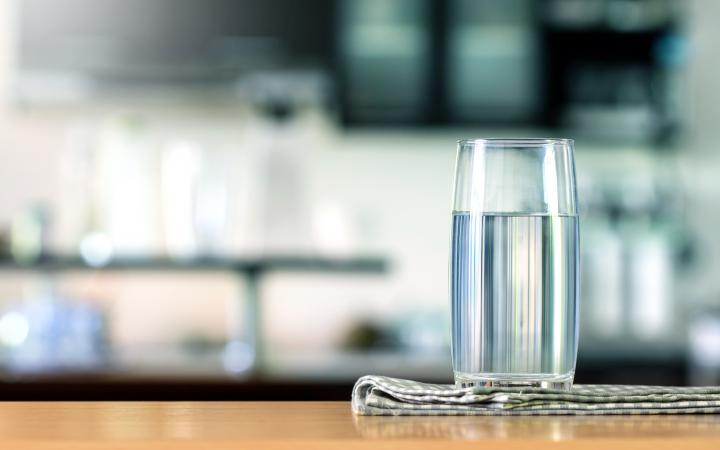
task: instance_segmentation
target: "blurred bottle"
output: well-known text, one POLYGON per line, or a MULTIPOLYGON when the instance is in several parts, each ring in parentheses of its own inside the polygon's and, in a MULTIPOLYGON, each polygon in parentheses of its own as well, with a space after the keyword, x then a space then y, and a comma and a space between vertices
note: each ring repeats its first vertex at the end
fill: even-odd
POLYGON ((708 311, 691 322, 689 327, 690 379, 692 385, 704 386, 717 385, 720 383, 720 311, 708 311))
POLYGON ((584 213, 583 288, 583 306, 581 312, 585 329, 589 338, 620 342, 642 341, 665 345, 677 343, 678 336, 674 329, 682 323, 675 306, 675 260, 678 231, 679 212, 672 210, 673 201, 666 192, 658 188, 652 174, 640 171, 629 177, 603 179, 604 186, 590 186, 585 195, 590 204, 584 213))
POLYGON ((12 219, 10 238, 10 249, 13 259, 17 262, 24 264, 29 264, 39 259, 47 253, 47 244, 48 226, 49 222, 47 209, 41 205, 34 205, 27 208, 12 219))
POLYGON ((75 121, 69 124, 64 136, 63 147, 58 167, 60 181, 59 185, 57 206, 54 212, 54 223, 53 250, 64 255, 72 255, 78 253, 78 248, 84 238, 88 233, 98 231, 97 216, 93 217, 93 211, 96 201, 93 186, 95 165, 94 161, 97 144, 97 123, 88 119, 75 121))
POLYGON ((653 225, 641 231, 636 229, 636 234, 629 248, 629 266, 630 282, 628 295, 631 300, 629 315, 632 331, 638 337, 645 340, 652 340, 657 339, 666 340, 673 326, 674 305, 672 301, 674 292, 673 285, 672 254, 668 238, 657 225, 653 225))
POLYGON ((229 240, 225 234, 228 220, 229 198, 229 184, 230 173, 236 168, 229 166, 229 156, 219 148, 205 150, 202 155, 201 166, 196 186, 194 216, 194 227, 198 250, 203 255, 218 255, 226 253, 225 243, 229 240))
POLYGON ((197 235, 195 230, 197 194, 200 181, 204 149, 195 142, 187 140, 174 140, 165 145, 162 152, 161 185, 162 213, 165 246, 167 252, 172 258, 183 259, 189 259, 198 256, 198 248, 197 235))
POLYGON ((623 243, 618 231, 619 210, 612 200, 602 195, 602 189, 598 186, 593 185, 586 188, 580 198, 586 199, 583 221, 582 290, 582 303, 583 329, 594 338, 611 339, 618 338, 623 333, 625 312, 623 285, 624 281, 623 250, 623 243))
POLYGON ((626 247, 627 280, 626 291, 628 299, 628 324, 630 333, 636 338, 647 341, 666 342, 672 339, 672 331, 674 324, 674 280, 672 238, 656 211, 664 199, 658 198, 651 179, 646 182, 640 182, 626 190, 624 198, 627 217, 623 225, 623 235, 626 247))
POLYGON ((65 136, 65 144, 59 167, 61 184, 57 212, 57 232, 53 249, 63 256, 78 253, 85 263, 93 267, 100 267, 109 263, 114 255, 113 243, 109 233, 108 218, 104 215, 106 207, 102 203, 108 200, 106 180, 103 176, 100 161, 104 156, 100 149, 105 125, 93 123, 92 121, 80 121, 70 125, 65 136))
POLYGON ((102 127, 95 161, 93 189, 95 211, 98 229, 87 232, 104 232, 111 242, 115 254, 122 256, 144 256, 156 253, 159 233, 159 211, 157 187, 157 158, 146 125, 141 118, 133 116, 120 116, 110 118, 102 127))

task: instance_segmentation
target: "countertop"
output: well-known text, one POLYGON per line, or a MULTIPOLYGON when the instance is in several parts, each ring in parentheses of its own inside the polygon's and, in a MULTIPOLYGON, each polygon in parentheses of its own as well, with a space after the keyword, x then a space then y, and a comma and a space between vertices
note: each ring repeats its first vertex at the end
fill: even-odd
POLYGON ((658 449, 699 448, 716 450, 720 448, 720 415, 674 416, 533 417, 354 417, 347 402, 2 402, 0 406, 0 448, 17 449, 151 449, 300 449, 304 448, 351 449, 369 448, 430 449, 476 448, 542 449, 546 448, 599 449, 647 448, 658 449))

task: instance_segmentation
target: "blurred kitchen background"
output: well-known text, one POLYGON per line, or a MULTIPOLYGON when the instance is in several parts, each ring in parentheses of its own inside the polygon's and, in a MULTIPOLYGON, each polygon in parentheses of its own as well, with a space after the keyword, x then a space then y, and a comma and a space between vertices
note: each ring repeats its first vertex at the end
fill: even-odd
POLYGON ((707 0, 8 0, 0 4, 0 398, 348 399, 351 385, 360 374, 376 373, 441 382, 450 382, 447 264, 455 139, 471 137, 570 137, 575 139, 582 221, 581 337, 576 379, 577 383, 720 384, 720 26, 720 2, 707 0))

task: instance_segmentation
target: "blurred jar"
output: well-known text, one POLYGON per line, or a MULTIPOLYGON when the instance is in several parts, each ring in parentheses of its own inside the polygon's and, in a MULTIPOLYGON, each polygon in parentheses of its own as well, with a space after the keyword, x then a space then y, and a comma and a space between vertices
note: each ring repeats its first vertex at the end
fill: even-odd
POLYGON ((691 385, 706 386, 720 384, 720 312, 716 311, 714 312, 709 312, 691 322, 689 329, 689 338, 690 370, 689 377, 691 385))
POLYGON ((157 253, 160 223, 157 186, 158 161, 156 152, 150 137, 146 123, 138 116, 117 116, 109 119, 101 127, 99 143, 94 160, 93 183, 93 212, 88 232, 100 232, 106 234, 110 241, 115 255, 136 257, 157 253))
POLYGON ((280 72, 259 73, 249 77, 239 86, 240 94, 253 106, 254 116, 251 120, 253 124, 246 137, 246 144, 256 157, 255 162, 257 170, 254 228, 258 231, 258 236, 260 251, 267 254, 307 254, 315 251, 312 228, 312 205, 307 188, 309 174, 308 159, 317 144, 317 133, 321 128, 315 119, 318 112, 325 109, 326 81, 322 75, 311 72, 280 72))
POLYGON ((197 194, 201 176, 202 161, 204 154, 204 148, 194 141, 177 139, 167 142, 162 149, 161 180, 162 217, 165 250, 170 257, 178 259, 190 259, 198 255, 198 245, 195 227, 197 194))
POLYGON ((23 301, 8 308, 0 314, 0 348, 2 349, 4 365, 11 370, 23 372, 39 372, 47 370, 69 370, 96 369, 106 364, 109 355, 106 334, 106 322, 104 312, 98 307, 89 303, 71 300, 55 293, 52 283, 43 282, 31 285, 23 301))

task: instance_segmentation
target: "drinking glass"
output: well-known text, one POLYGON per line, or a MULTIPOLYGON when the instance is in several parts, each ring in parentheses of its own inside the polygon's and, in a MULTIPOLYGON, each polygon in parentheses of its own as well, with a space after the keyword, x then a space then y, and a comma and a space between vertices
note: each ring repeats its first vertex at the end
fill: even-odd
POLYGON ((518 386, 569 389, 572 384, 576 362, 578 330, 579 256, 579 227, 577 215, 573 141, 569 139, 472 139, 458 141, 453 205, 450 271, 453 369, 457 386, 511 387, 518 386))

